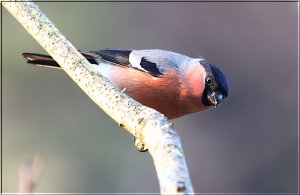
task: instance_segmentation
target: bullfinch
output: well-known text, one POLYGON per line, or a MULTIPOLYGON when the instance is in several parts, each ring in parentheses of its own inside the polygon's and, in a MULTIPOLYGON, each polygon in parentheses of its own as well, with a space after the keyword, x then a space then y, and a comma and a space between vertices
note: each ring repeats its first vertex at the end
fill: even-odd
MULTIPOLYGON (((229 95, 229 88, 227 80, 222 71, 215 65, 202 58, 193 58, 174 52, 156 49, 141 50, 107 49, 95 51, 80 51, 83 55, 96 69, 101 75, 109 79, 115 86, 121 90, 125 89, 126 93, 134 99, 146 106, 156 109, 162 113, 170 119, 173 119, 184 115, 198 112, 206 109, 211 106, 216 107, 229 95)), ((50 56, 46 55, 31 53, 22 53, 28 63, 57 68, 61 68, 50 56)))

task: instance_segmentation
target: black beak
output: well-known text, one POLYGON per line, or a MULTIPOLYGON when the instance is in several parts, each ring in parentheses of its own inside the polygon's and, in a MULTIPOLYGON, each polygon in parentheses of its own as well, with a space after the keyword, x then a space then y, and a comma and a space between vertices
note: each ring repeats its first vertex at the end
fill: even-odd
POLYGON ((211 105, 215 106, 215 108, 219 106, 222 101, 223 101, 224 97, 220 92, 213 92, 208 94, 208 99, 211 105))

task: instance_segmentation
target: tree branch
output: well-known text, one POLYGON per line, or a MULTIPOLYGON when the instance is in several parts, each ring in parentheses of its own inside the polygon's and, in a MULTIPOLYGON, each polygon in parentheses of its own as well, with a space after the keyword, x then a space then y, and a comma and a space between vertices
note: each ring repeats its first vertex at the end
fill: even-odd
POLYGON ((1 1, 1 3, 23 26, 58 63, 62 68, 95 103, 101 108, 119 124, 140 140, 148 149, 153 158, 161 189, 161 193, 171 193, 194 194, 182 148, 178 134, 172 128, 172 124, 160 113, 153 109, 144 106, 134 100, 125 94, 118 91, 108 80, 97 73, 92 66, 60 32, 54 25, 40 10, 37 5, 31 2, 8 2, 1 1))

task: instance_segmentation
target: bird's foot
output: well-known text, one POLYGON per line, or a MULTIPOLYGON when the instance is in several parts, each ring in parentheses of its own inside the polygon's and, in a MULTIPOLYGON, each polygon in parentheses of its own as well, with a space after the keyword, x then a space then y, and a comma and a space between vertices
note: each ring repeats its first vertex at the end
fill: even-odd
POLYGON ((143 152, 147 152, 148 150, 143 142, 142 142, 134 136, 133 135, 133 139, 136 147, 137 147, 138 151, 143 152))

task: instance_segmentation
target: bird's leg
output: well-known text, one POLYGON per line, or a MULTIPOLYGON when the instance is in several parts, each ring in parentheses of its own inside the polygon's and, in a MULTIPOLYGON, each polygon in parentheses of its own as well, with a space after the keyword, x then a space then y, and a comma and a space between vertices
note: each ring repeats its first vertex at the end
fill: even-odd
POLYGON ((121 93, 125 93, 126 95, 126 92, 127 88, 122 88, 124 89, 120 90, 121 93))

